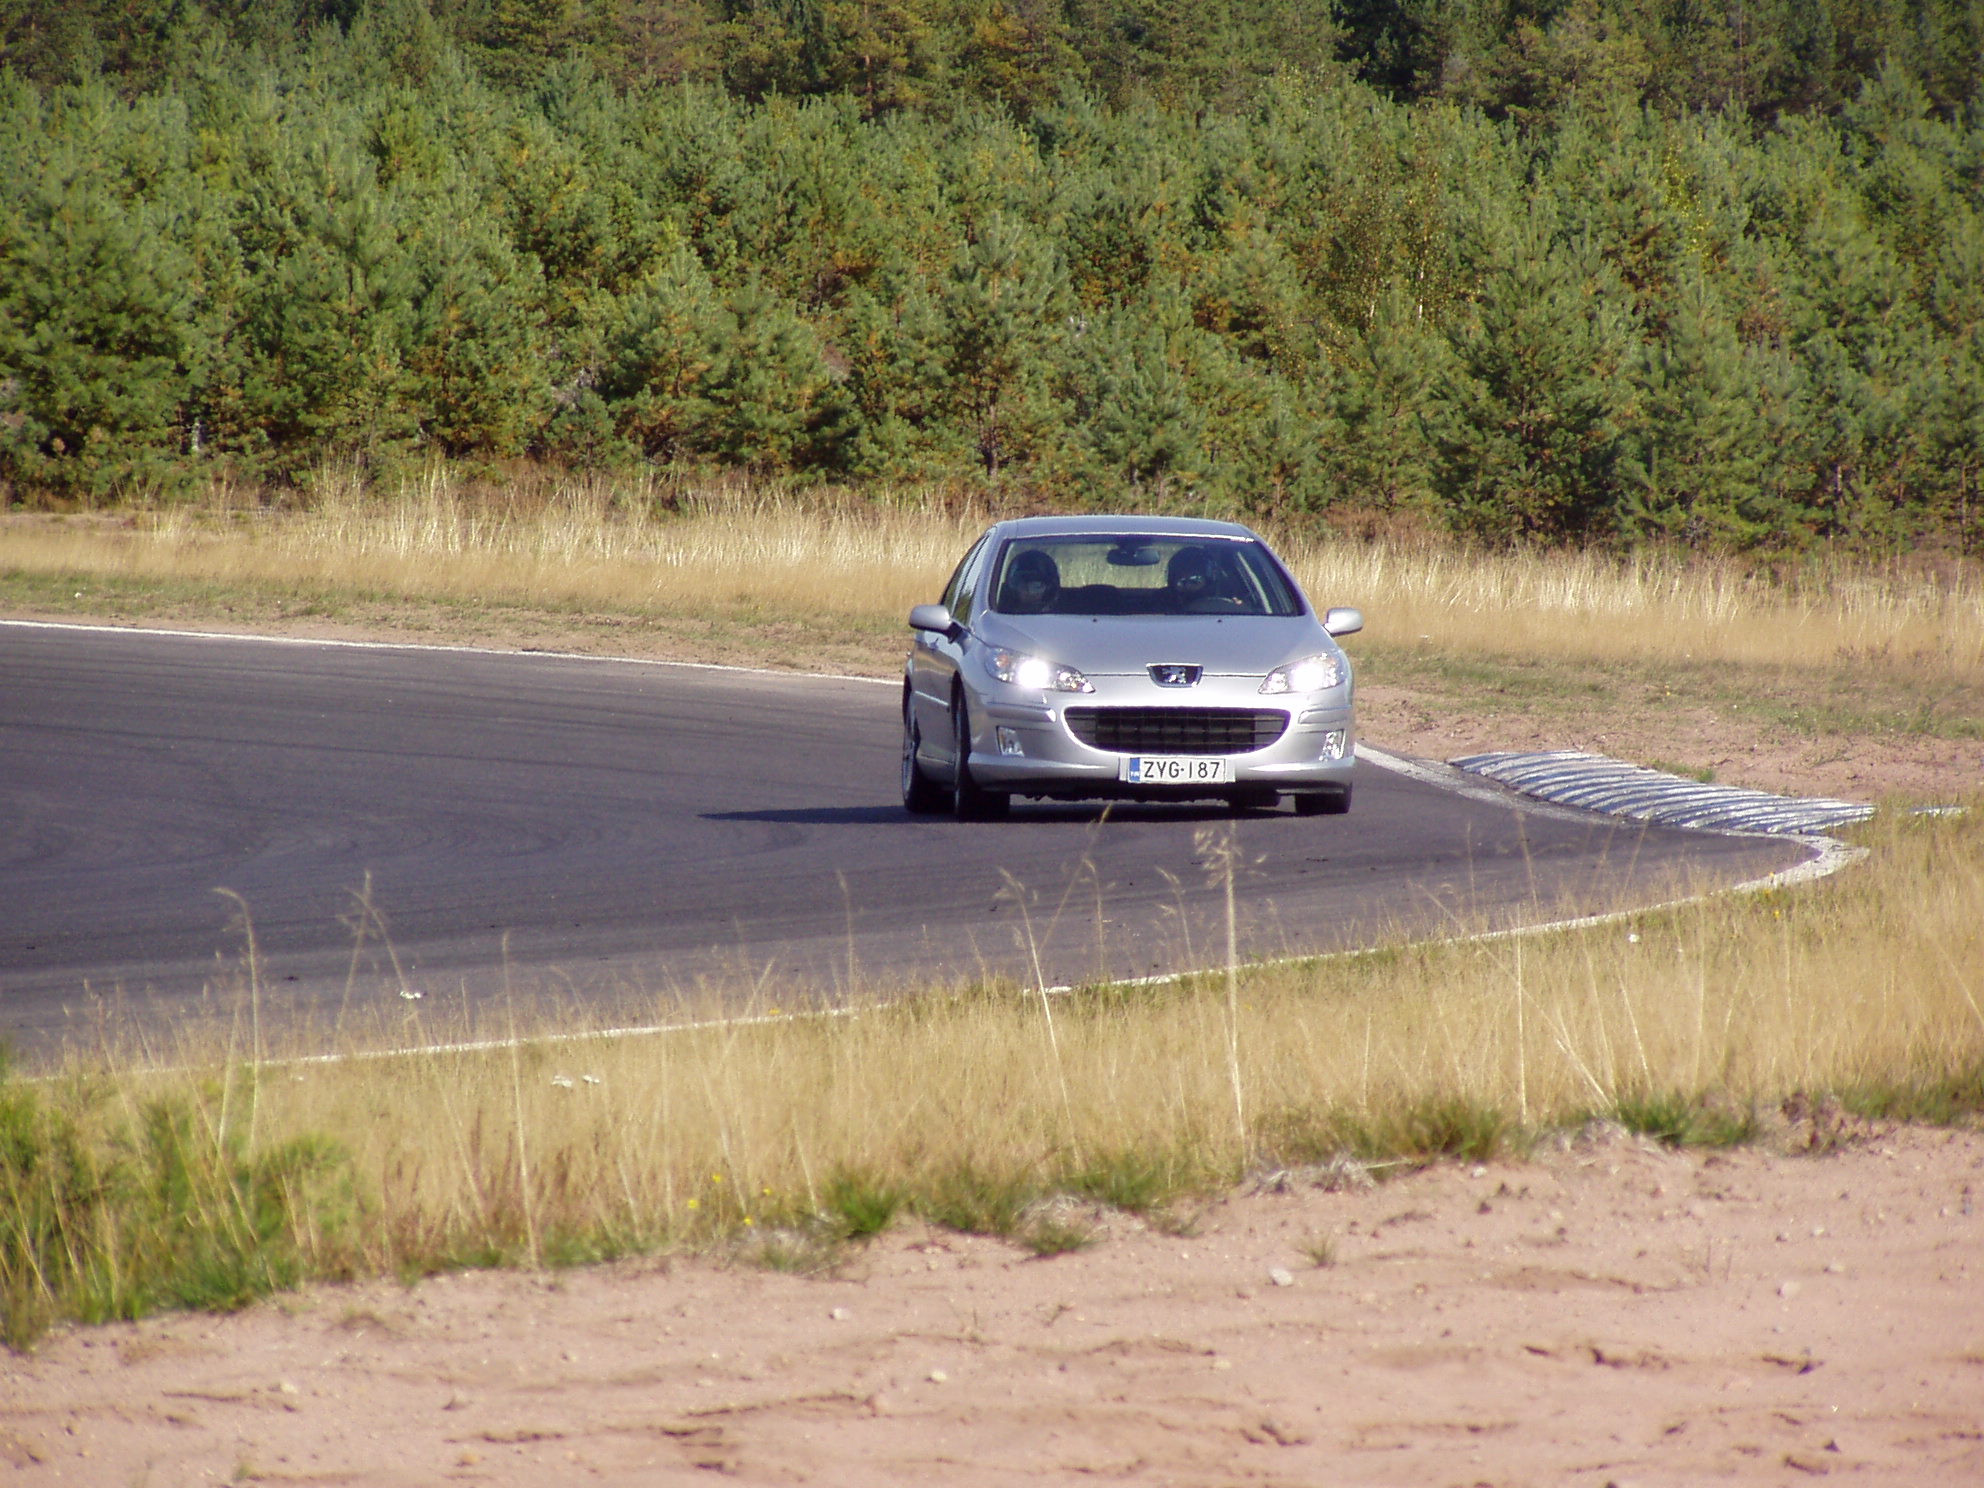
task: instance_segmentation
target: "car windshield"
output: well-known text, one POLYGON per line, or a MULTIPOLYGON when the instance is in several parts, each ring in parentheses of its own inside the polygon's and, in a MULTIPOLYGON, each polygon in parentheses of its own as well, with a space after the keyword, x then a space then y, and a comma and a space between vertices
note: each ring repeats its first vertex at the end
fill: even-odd
POLYGON ((1259 542, 1225 537, 1057 534, 1009 540, 1000 554, 991 591, 993 609, 1007 614, 1108 615, 1223 615, 1292 616, 1302 613, 1302 604, 1277 563, 1259 542))

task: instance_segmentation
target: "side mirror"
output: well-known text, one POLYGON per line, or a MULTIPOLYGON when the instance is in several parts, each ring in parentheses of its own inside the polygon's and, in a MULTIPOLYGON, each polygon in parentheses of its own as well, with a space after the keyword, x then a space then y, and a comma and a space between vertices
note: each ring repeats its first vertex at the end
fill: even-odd
POLYGON ((916 630, 937 632, 955 640, 961 629, 946 607, 941 604, 920 604, 911 609, 908 619, 909 627, 916 630))
POLYGON ((1360 610, 1350 607, 1331 607, 1326 613, 1323 622, 1324 630, 1332 636, 1348 635, 1362 630, 1364 621, 1360 610))

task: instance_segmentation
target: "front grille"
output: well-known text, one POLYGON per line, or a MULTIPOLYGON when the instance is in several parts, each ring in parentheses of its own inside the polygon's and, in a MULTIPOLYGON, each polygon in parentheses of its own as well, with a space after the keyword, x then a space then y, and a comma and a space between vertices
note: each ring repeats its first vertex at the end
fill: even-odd
POLYGON ((1280 738, 1288 726, 1289 716, 1285 711, 1200 707, 1069 707, 1064 714, 1071 730, 1080 741, 1097 749, 1119 753, 1238 754, 1266 748, 1280 738))

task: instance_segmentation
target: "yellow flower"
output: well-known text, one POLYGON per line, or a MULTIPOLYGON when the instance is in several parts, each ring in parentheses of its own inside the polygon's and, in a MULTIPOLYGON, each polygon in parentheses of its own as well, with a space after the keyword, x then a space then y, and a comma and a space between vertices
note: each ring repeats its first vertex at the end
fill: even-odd
POLYGON ((743 1218, 743 1224, 748 1227, 753 1225, 753 1219, 748 1215, 743 1218))
POLYGON ((695 1210, 699 1208, 699 1200, 692 1198, 687 1201, 687 1208, 691 1210, 695 1210))
POLYGON ((721 1174, 712 1174, 711 1180, 713 1184, 720 1184, 724 1181, 721 1174))

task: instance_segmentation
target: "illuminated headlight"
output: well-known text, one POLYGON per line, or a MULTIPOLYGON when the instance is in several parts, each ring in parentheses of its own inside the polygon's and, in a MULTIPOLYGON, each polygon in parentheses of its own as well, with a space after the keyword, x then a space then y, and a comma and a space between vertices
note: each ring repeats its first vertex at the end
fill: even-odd
POLYGON ((1259 691, 1264 694, 1305 693, 1324 690, 1341 685, 1345 679, 1345 668, 1340 656, 1333 654, 1321 654, 1286 664, 1271 671, 1261 685, 1259 691))
POLYGON ((1074 668, 1049 662, 1039 657, 1000 648, 990 651, 986 658, 987 669, 997 681, 1033 690, 1083 693, 1092 692, 1094 688, 1084 676, 1074 668))

